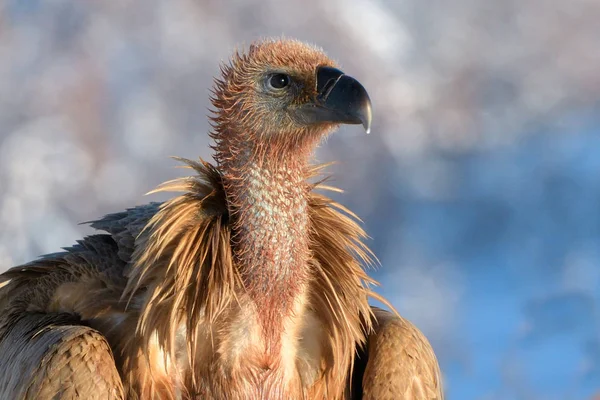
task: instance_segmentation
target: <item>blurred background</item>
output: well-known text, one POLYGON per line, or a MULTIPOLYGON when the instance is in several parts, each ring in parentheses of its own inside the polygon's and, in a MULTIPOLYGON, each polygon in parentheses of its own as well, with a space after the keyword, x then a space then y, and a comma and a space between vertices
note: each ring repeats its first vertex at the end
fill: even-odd
POLYGON ((339 161, 332 169, 335 184, 347 192, 338 199, 362 216, 383 267, 372 273, 384 284, 380 292, 430 337, 440 359, 449 400, 592 399, 600 390, 600 1, 472 0, 298 0, 294 1, 142 0, 88 1, 45 0, 0 0, 0 271, 72 243, 91 229, 78 223, 137 204, 165 198, 142 196, 159 183, 182 174, 170 156, 211 158, 207 133, 208 90, 222 60, 226 60, 234 47, 264 36, 290 36, 320 45, 368 89, 374 104, 374 127, 367 137, 358 126, 345 127, 318 151, 318 161, 339 161))

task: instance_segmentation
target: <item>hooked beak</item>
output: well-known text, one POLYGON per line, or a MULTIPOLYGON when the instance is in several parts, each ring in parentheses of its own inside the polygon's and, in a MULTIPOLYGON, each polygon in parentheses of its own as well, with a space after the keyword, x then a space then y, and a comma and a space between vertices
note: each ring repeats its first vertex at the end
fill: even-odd
POLYGON ((322 66, 317 68, 316 73, 316 88, 317 94, 313 103, 304 106, 299 109, 303 121, 309 123, 328 122, 354 124, 362 124, 366 132, 369 133, 372 119, 371 102, 366 90, 358 81, 339 70, 331 67, 322 66))

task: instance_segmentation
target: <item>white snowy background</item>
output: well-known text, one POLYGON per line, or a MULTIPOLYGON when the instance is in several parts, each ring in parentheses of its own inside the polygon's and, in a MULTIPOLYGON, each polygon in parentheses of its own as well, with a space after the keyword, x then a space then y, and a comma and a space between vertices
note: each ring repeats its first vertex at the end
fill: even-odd
POLYGON ((368 89, 374 104, 374 132, 367 137, 358 127, 346 127, 326 142, 318 152, 319 161, 339 161, 332 171, 337 185, 347 191, 338 199, 362 216, 382 266, 374 275, 383 283, 382 292, 429 336, 440 358, 449 400, 592 399, 600 391, 600 0, 414 0, 296 1, 140 0, 0 0, 0 271, 67 245, 92 230, 78 223, 137 204, 165 198, 142 196, 160 182, 181 174, 170 155, 210 158, 207 133, 208 90, 221 60, 226 60, 234 47, 264 36, 288 36, 319 44, 368 89))

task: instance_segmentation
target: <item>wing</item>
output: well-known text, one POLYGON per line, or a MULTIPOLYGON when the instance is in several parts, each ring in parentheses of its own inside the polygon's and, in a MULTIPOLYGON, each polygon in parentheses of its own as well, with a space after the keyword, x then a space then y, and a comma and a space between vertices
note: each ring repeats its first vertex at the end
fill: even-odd
POLYGON ((91 224, 109 233, 88 236, 63 252, 47 255, 33 262, 13 268, 0 275, 0 377, 0 399, 53 399, 58 398, 123 399, 123 387, 109 343, 118 342, 126 323, 134 325, 136 316, 126 309, 121 297, 127 282, 127 273, 137 237, 147 222, 158 210, 158 204, 150 204, 105 217, 91 224))
POLYGON ((81 325, 71 314, 32 314, 21 315, 13 324, 10 330, 3 330, 0 342, 0 399, 29 399, 33 400, 60 399, 124 399, 123 386, 109 346, 103 336, 93 329, 81 325))
POLYGON ((360 354, 355 367, 353 391, 356 398, 361 398, 365 400, 390 400, 394 399, 417 400, 443 400, 443 394, 440 371, 437 360, 431 346, 423 334, 410 322, 389 312, 373 307, 374 317, 374 331, 368 338, 366 351, 360 354))
MULTIPOLYGON (((166 297, 180 301, 202 301, 202 307, 191 304, 192 309, 201 309, 206 302, 221 310, 226 305, 224 293, 218 283, 232 280, 233 271, 229 247, 229 228, 222 228, 227 220, 227 209, 219 172, 206 162, 184 161, 199 173, 195 177, 177 179, 161 186, 158 190, 180 190, 186 193, 165 203, 153 203, 106 216, 100 220, 91 222, 91 226, 107 233, 88 236, 63 252, 47 255, 33 262, 13 268, 0 275, 0 399, 92 398, 117 399, 125 392, 131 393, 134 378, 130 369, 135 367, 140 343, 139 321, 145 317, 147 321, 165 320, 164 306, 144 307, 154 294, 163 300, 162 294, 175 290, 178 295, 166 297), (172 258, 179 263, 181 257, 193 264, 190 255, 199 255, 212 262, 203 263, 198 275, 189 275, 183 283, 173 279, 173 268, 166 268, 172 258), (215 273, 205 266, 223 259, 229 267, 227 274, 215 273), (186 289, 187 296, 179 296, 189 284, 198 282, 198 287, 212 287, 212 291, 193 292, 186 289), (118 378, 117 365, 124 379, 122 383, 118 378)), ((177 303, 171 311, 177 313, 186 308, 177 303)), ((198 325, 194 319, 197 313, 187 320, 190 327, 198 325)), ((166 332, 170 332, 169 326, 160 326, 166 332)))
POLYGON ((72 313, 86 321, 109 318, 110 314, 124 311, 125 304, 121 301, 121 296, 127 283, 130 264, 138 237, 146 224, 159 209, 159 203, 153 203, 114 214, 110 214, 99 220, 91 222, 91 226, 108 233, 90 235, 62 252, 46 255, 30 263, 12 268, 0 275, 0 310, 4 311, 0 317, 0 325, 5 317, 26 312, 50 313, 55 312, 72 313))

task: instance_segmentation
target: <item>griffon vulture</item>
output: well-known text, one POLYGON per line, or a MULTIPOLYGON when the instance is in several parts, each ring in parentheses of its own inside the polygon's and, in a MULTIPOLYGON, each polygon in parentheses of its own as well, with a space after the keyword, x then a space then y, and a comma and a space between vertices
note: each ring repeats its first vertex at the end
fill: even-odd
POLYGON ((311 164, 311 156, 317 144, 340 124, 362 124, 368 132, 371 122, 371 103, 365 88, 356 80, 342 72, 320 49, 292 40, 266 40, 252 44, 246 53, 234 55, 214 84, 212 128, 216 165, 181 159, 194 175, 165 183, 156 190, 182 192, 165 203, 152 203, 109 215, 90 224, 99 231, 63 251, 11 269, 0 276, 0 399, 9 399, 353 399, 442 399, 439 365, 428 341, 413 325, 396 314, 370 307, 368 299, 377 296, 368 288, 372 281, 361 266, 370 263, 373 255, 363 243, 364 234, 350 211, 314 190, 331 188, 313 179, 322 168, 311 164))

